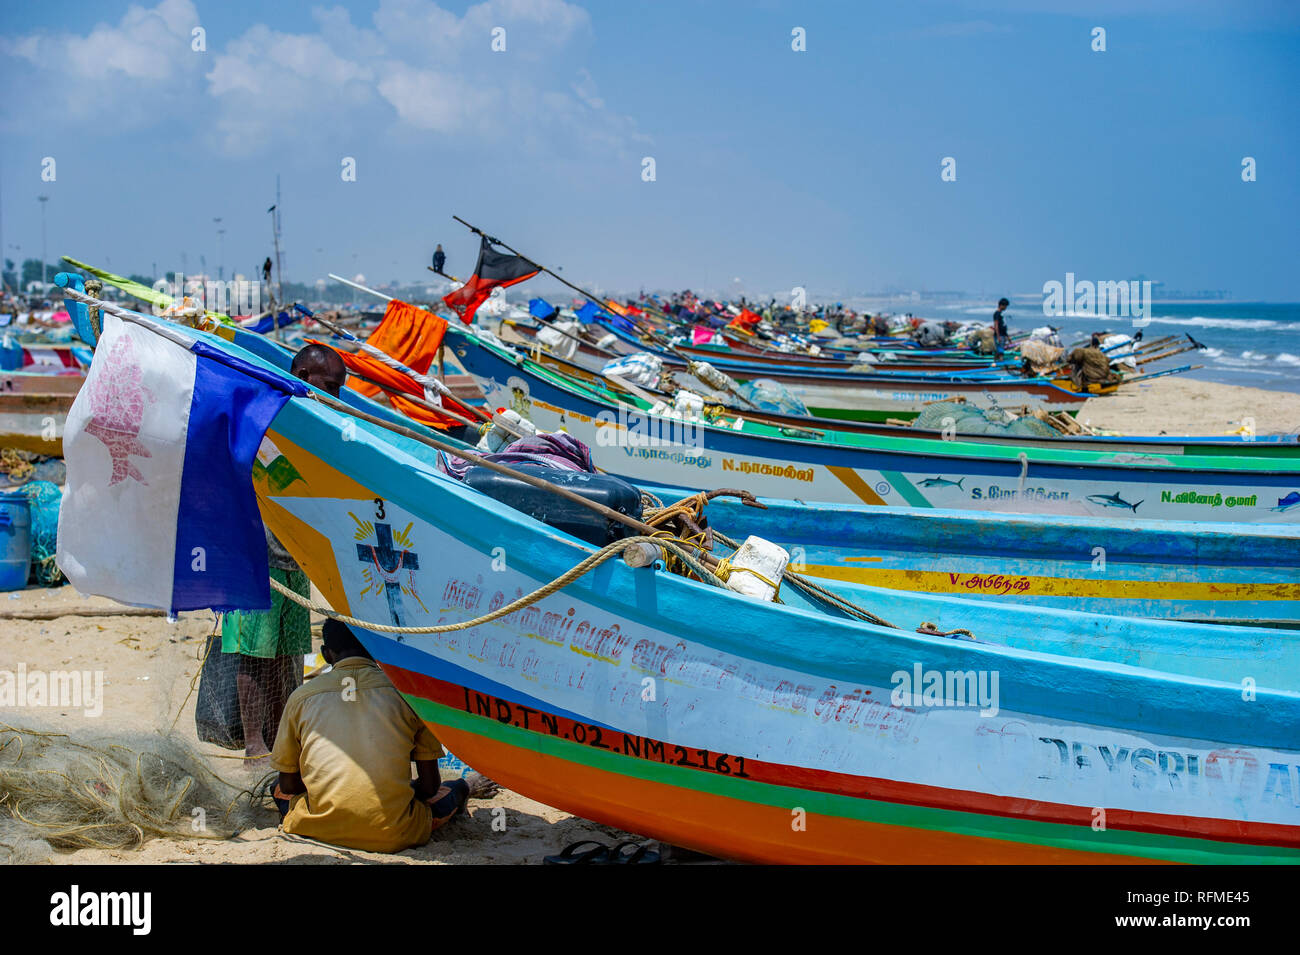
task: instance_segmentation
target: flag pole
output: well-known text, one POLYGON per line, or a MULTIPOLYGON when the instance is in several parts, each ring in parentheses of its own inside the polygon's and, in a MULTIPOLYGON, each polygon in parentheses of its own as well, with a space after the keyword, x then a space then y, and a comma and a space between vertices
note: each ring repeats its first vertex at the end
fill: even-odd
MULTIPOLYGON (((499 239, 488 235, 480 229, 454 214, 453 219, 491 243, 502 247, 581 294, 593 303, 599 303, 600 299, 546 267, 518 251, 499 239)), ((686 362, 688 370, 693 376, 698 363, 692 357, 681 351, 671 342, 659 341, 658 333, 649 326, 631 317, 632 323, 641 329, 645 335, 686 362)), ((729 391, 752 408, 758 408, 753 402, 737 391, 733 381, 718 390, 729 391)), ((720 388, 718 384, 699 379, 711 387, 720 388)))
POLYGON ((494 237, 487 234, 458 216, 452 215, 453 219, 493 244, 498 245, 515 255, 523 259, 566 286, 574 290, 593 303, 600 304, 602 300, 597 296, 559 275, 554 271, 518 251, 506 243, 494 237))
MULTIPOLYGON (((493 244, 498 245, 529 263, 580 294, 589 301, 605 310, 609 310, 602 304, 601 298, 571 282, 554 271, 523 254, 506 243, 492 236, 458 216, 453 214, 453 219, 493 244)), ((649 335, 652 339, 657 339, 658 335, 656 331, 634 317, 620 316, 627 318, 645 334, 649 335)), ((688 356, 677 351, 676 347, 668 343, 660 343, 685 360, 688 356)))

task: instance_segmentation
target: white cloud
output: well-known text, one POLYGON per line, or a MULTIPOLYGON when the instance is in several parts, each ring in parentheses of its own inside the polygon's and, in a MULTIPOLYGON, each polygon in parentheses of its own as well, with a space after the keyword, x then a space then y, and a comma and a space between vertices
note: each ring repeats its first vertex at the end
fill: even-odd
POLYGON ((163 0, 152 8, 132 6, 117 25, 97 25, 87 35, 39 33, 4 41, 0 49, 19 62, 41 113, 112 116, 135 125, 158 123, 229 155, 255 155, 292 142, 306 147, 395 131, 476 137, 490 144, 579 142, 617 149, 628 138, 641 139, 632 120, 613 113, 597 93, 594 78, 578 64, 583 44, 591 41, 591 21, 585 10, 564 0, 491 0, 471 6, 460 16, 429 0, 381 0, 369 24, 354 23, 344 6, 314 8, 310 30, 283 33, 260 23, 227 40, 208 33, 208 52, 198 54, 190 49, 190 31, 202 22, 191 0, 163 0), (492 51, 492 30, 506 28, 506 52, 492 51))
POLYGON ((130 127, 158 120, 158 109, 174 108, 199 87, 205 62, 191 47, 191 30, 201 23, 191 0, 162 0, 154 8, 130 6, 117 25, 97 24, 85 35, 44 31, 17 37, 0 37, 0 61, 4 61, 6 98, 16 106, 9 114, 19 123, 18 112, 28 106, 43 115, 77 118, 95 117, 130 127))
POLYGON ((418 129, 447 133, 458 132, 488 122, 494 110, 500 109, 502 99, 497 91, 480 89, 452 74, 439 71, 414 69, 404 64, 394 64, 379 83, 378 91, 406 123, 418 129))

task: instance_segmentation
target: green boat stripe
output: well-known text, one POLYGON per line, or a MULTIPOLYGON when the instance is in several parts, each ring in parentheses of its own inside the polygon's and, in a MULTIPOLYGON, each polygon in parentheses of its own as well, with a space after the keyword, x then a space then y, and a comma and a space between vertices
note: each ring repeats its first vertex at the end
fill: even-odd
POLYGON ((854 819, 866 822, 1012 841, 1068 850, 1158 858, 1174 863, 1300 863, 1300 850, 1237 844, 1188 837, 1120 830, 1085 830, 1078 826, 909 805, 780 786, 669 765, 607 751, 560 738, 504 724, 408 694, 403 694, 418 715, 434 725, 444 725, 491 738, 507 745, 539 752, 604 771, 758 804, 784 808, 801 807, 811 814, 854 819))
MULTIPOLYGON (((1300 479, 1300 459, 1248 455, 1234 456, 1230 451, 1199 455, 1122 452, 1100 448, 1096 450, 1047 448, 1029 444, 1023 446, 970 443, 957 440, 940 443, 928 438, 880 436, 831 431, 820 442, 843 447, 861 447, 926 455, 935 458, 943 457, 1009 460, 1016 461, 1021 453, 1028 453, 1031 467, 1035 464, 1080 464, 1113 467, 1143 462, 1166 474, 1172 486, 1203 471, 1214 473, 1288 472, 1300 479)), ((613 402, 613 395, 555 371, 506 349, 476 340, 476 345, 494 353, 519 368, 547 381, 558 388, 572 390, 604 402, 613 402)), ((778 440, 803 440, 781 435, 779 428, 750 422, 746 434, 778 440)), ((853 413, 838 409, 810 407, 809 412, 822 417, 848 417, 853 413)), ((619 400, 645 410, 650 406, 639 398, 624 395, 619 400)), ((912 413, 888 411, 879 414, 900 418, 915 417, 912 413)), ((453 333, 471 335, 452 328, 453 333)))
POLYGON ((922 508, 933 508, 933 504, 927 500, 920 490, 913 485, 911 481, 900 472, 883 470, 879 472, 889 481, 890 485, 902 495, 910 506, 922 508))

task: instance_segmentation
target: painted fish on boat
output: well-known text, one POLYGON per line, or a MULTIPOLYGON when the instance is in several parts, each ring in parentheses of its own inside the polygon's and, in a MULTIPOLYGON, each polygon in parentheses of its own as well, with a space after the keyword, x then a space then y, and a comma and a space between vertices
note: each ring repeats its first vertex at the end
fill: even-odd
POLYGON ((1089 495, 1088 500, 1105 507, 1127 508, 1133 512, 1136 513, 1138 507, 1145 502, 1141 501, 1134 503, 1127 502, 1117 493, 1106 495, 1089 495))
POLYGON ((949 486, 964 489, 962 486, 965 478, 961 478, 956 481, 948 480, 937 476, 932 478, 928 478, 921 481, 917 482, 917 486, 927 488, 949 486))
POLYGON ((1293 491, 1284 497, 1278 499, 1278 506, 1270 509, 1274 511, 1285 511, 1300 504, 1300 491, 1293 491))

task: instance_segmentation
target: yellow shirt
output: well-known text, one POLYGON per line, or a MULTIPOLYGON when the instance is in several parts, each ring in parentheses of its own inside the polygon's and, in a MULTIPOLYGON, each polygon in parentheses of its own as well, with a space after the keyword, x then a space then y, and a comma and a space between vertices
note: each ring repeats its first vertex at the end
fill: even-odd
POLYGON ((438 759, 443 749, 428 727, 414 713, 376 663, 363 657, 348 657, 290 694, 272 752, 272 767, 278 771, 301 773, 307 793, 294 796, 282 826, 285 831, 341 846, 363 850, 393 852, 428 842, 432 831, 432 812, 413 794, 410 760, 438 759))

